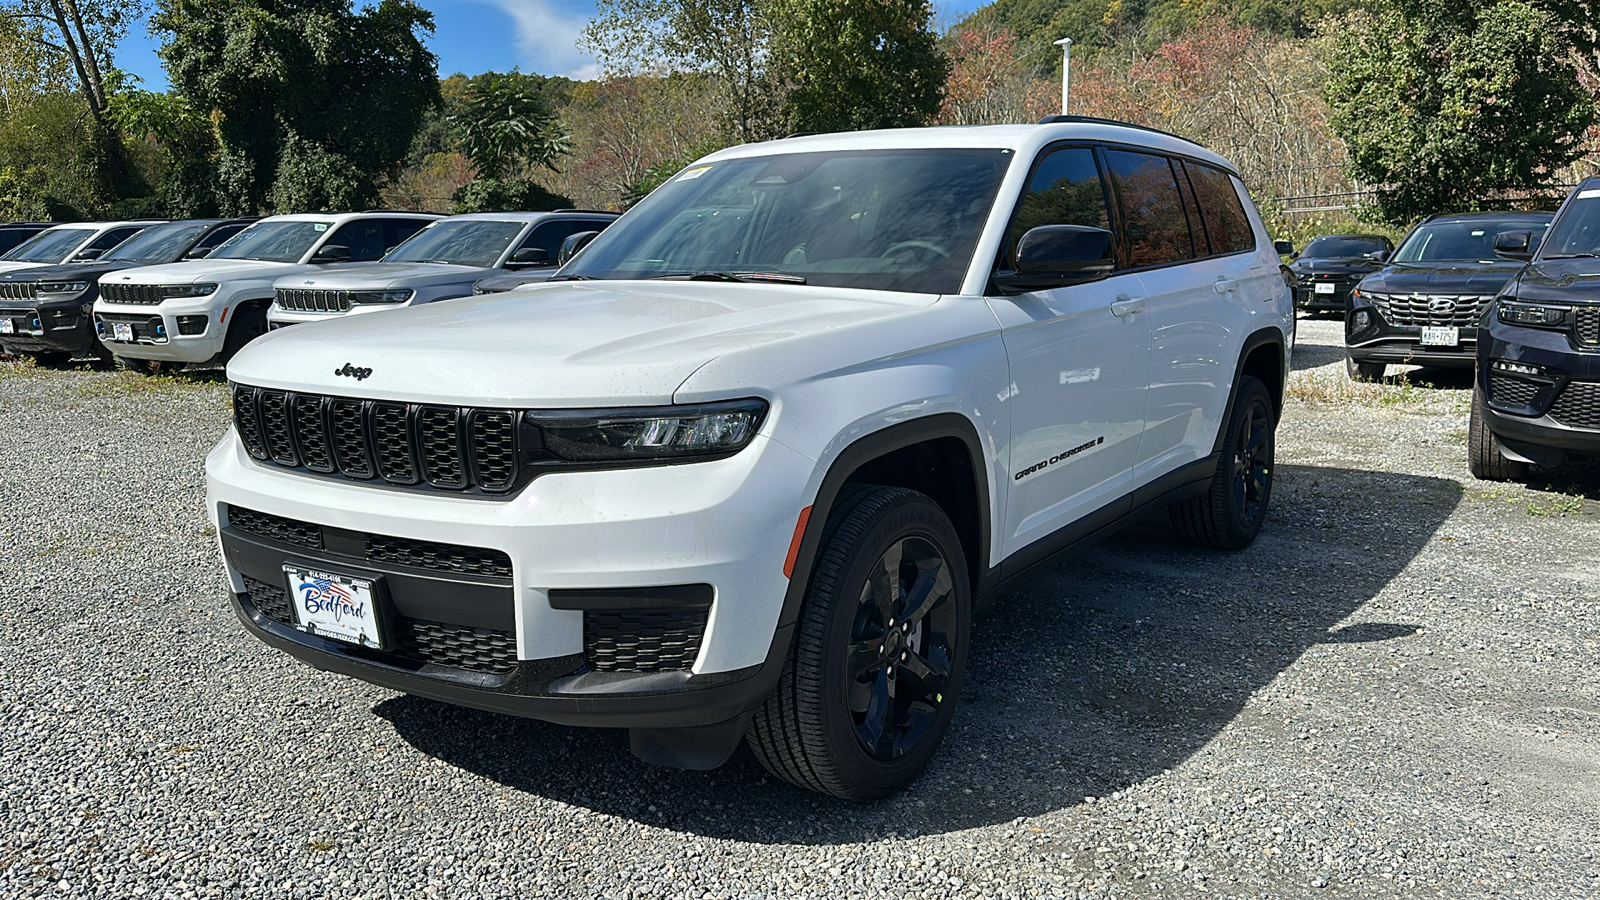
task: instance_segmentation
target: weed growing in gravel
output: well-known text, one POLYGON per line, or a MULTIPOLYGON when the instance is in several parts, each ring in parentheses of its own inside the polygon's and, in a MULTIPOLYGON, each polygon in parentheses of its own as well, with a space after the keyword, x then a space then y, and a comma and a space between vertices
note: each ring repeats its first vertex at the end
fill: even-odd
POLYGON ((315 852, 325 852, 333 850, 337 847, 337 841, 331 838, 320 836, 308 841, 307 848, 315 852))
POLYGON ((1291 375, 1286 391, 1287 397, 1309 404, 1415 405, 1430 396, 1411 384, 1405 372, 1383 382, 1357 382, 1334 369, 1299 371, 1291 375))
POLYGON ((1582 494, 1574 495, 1557 494, 1548 505, 1543 505, 1534 500, 1527 501, 1526 508, 1529 515, 1543 518, 1582 514, 1584 507, 1585 498, 1582 494))

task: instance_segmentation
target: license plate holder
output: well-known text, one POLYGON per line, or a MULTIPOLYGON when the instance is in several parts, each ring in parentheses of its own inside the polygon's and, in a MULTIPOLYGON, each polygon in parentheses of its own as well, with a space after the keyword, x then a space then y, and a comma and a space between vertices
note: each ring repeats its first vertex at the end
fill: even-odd
POLYGON ((1321 295, 1330 295, 1336 293, 1336 286, 1330 282, 1315 283, 1314 290, 1315 293, 1321 295))
POLYGON ((1460 345, 1460 328, 1453 326, 1422 326, 1420 341, 1423 346, 1438 346, 1455 347, 1460 345))
POLYGON ((373 649, 381 649, 385 646, 376 582, 370 579, 285 563, 282 567, 289 591, 295 627, 307 633, 373 649))
POLYGON ((132 323, 120 322, 111 323, 112 333, 113 340, 124 342, 133 342, 135 339, 132 323))

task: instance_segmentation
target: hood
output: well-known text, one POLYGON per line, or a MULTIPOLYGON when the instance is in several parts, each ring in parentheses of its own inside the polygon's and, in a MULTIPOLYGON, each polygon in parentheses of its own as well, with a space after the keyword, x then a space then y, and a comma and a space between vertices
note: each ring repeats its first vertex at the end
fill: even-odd
POLYGON ((1434 264, 1393 264, 1364 278, 1359 286, 1362 291, 1385 293, 1428 293, 1474 295, 1494 295, 1520 270, 1523 263, 1514 261, 1458 262, 1454 261, 1434 264))
POLYGON ((62 281, 94 281, 104 274, 145 265, 137 261, 91 261, 80 263, 36 267, 0 274, 0 278, 9 281, 47 282, 62 281))
POLYGON ((666 404, 689 375, 719 355, 912 313, 935 302, 936 296, 819 287, 711 283, 563 282, 513 292, 478 296, 273 331, 247 345, 228 365, 229 379, 249 384, 365 398, 534 408, 666 404), (371 373, 360 380, 339 373, 348 366, 371 373))
POLYGON ((1382 266, 1378 261, 1363 257, 1315 258, 1302 257, 1294 262, 1290 267, 1293 272, 1300 275, 1319 274, 1347 275, 1352 274, 1365 274, 1373 272, 1382 266))
POLYGON ((508 291, 522 286, 547 282, 559 269, 554 266, 546 268, 490 275, 479 280, 474 286, 475 290, 487 293, 508 291))
POLYGON ((26 262, 4 261, 0 261, 0 273, 15 271, 23 269, 41 268, 43 264, 26 262))
POLYGON ((220 260, 201 259, 160 265, 144 266, 109 276, 104 280, 135 284, 186 284, 256 278, 270 278, 301 271, 317 271, 324 267, 306 264, 224 259, 220 260))
POLYGON ((1536 261, 1528 266, 1517 281, 1515 292, 1517 299, 1533 301, 1576 303, 1600 303, 1600 258, 1576 258, 1559 260, 1536 261))
POLYGON ((347 265, 284 278, 274 287, 334 290, 373 290, 422 287, 449 284, 469 285, 486 274, 499 270, 491 268, 432 263, 374 263, 347 265))

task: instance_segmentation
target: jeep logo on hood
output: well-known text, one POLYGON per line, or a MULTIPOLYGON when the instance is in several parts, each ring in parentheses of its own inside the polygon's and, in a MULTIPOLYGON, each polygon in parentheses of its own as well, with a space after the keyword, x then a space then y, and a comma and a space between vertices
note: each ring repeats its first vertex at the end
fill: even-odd
POLYGON ((343 376, 352 377, 359 381, 364 380, 372 374, 372 369, 356 367, 347 362, 342 368, 334 370, 335 376, 343 376))

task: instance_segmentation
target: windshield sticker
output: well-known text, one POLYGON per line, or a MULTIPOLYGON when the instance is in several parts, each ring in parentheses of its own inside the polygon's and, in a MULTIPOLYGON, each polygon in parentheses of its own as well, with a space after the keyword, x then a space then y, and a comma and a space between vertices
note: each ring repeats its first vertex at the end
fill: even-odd
POLYGON ((323 232, 327 230, 329 226, 325 223, 314 223, 313 227, 315 232, 323 232))
POLYGON ((1600 196, 1600 189, 1586 189, 1578 192, 1577 199, 1592 199, 1600 196))
POLYGON ((678 177, 675 181, 686 181, 695 179, 701 176, 706 172, 710 170, 711 166, 703 166, 687 170, 678 177))
POLYGON ((1036 463, 1014 474, 1014 480, 1019 481, 1028 476, 1045 469, 1059 462, 1066 460, 1103 444, 1105 438, 1101 436, 1055 455, 1047 460, 1036 463))

